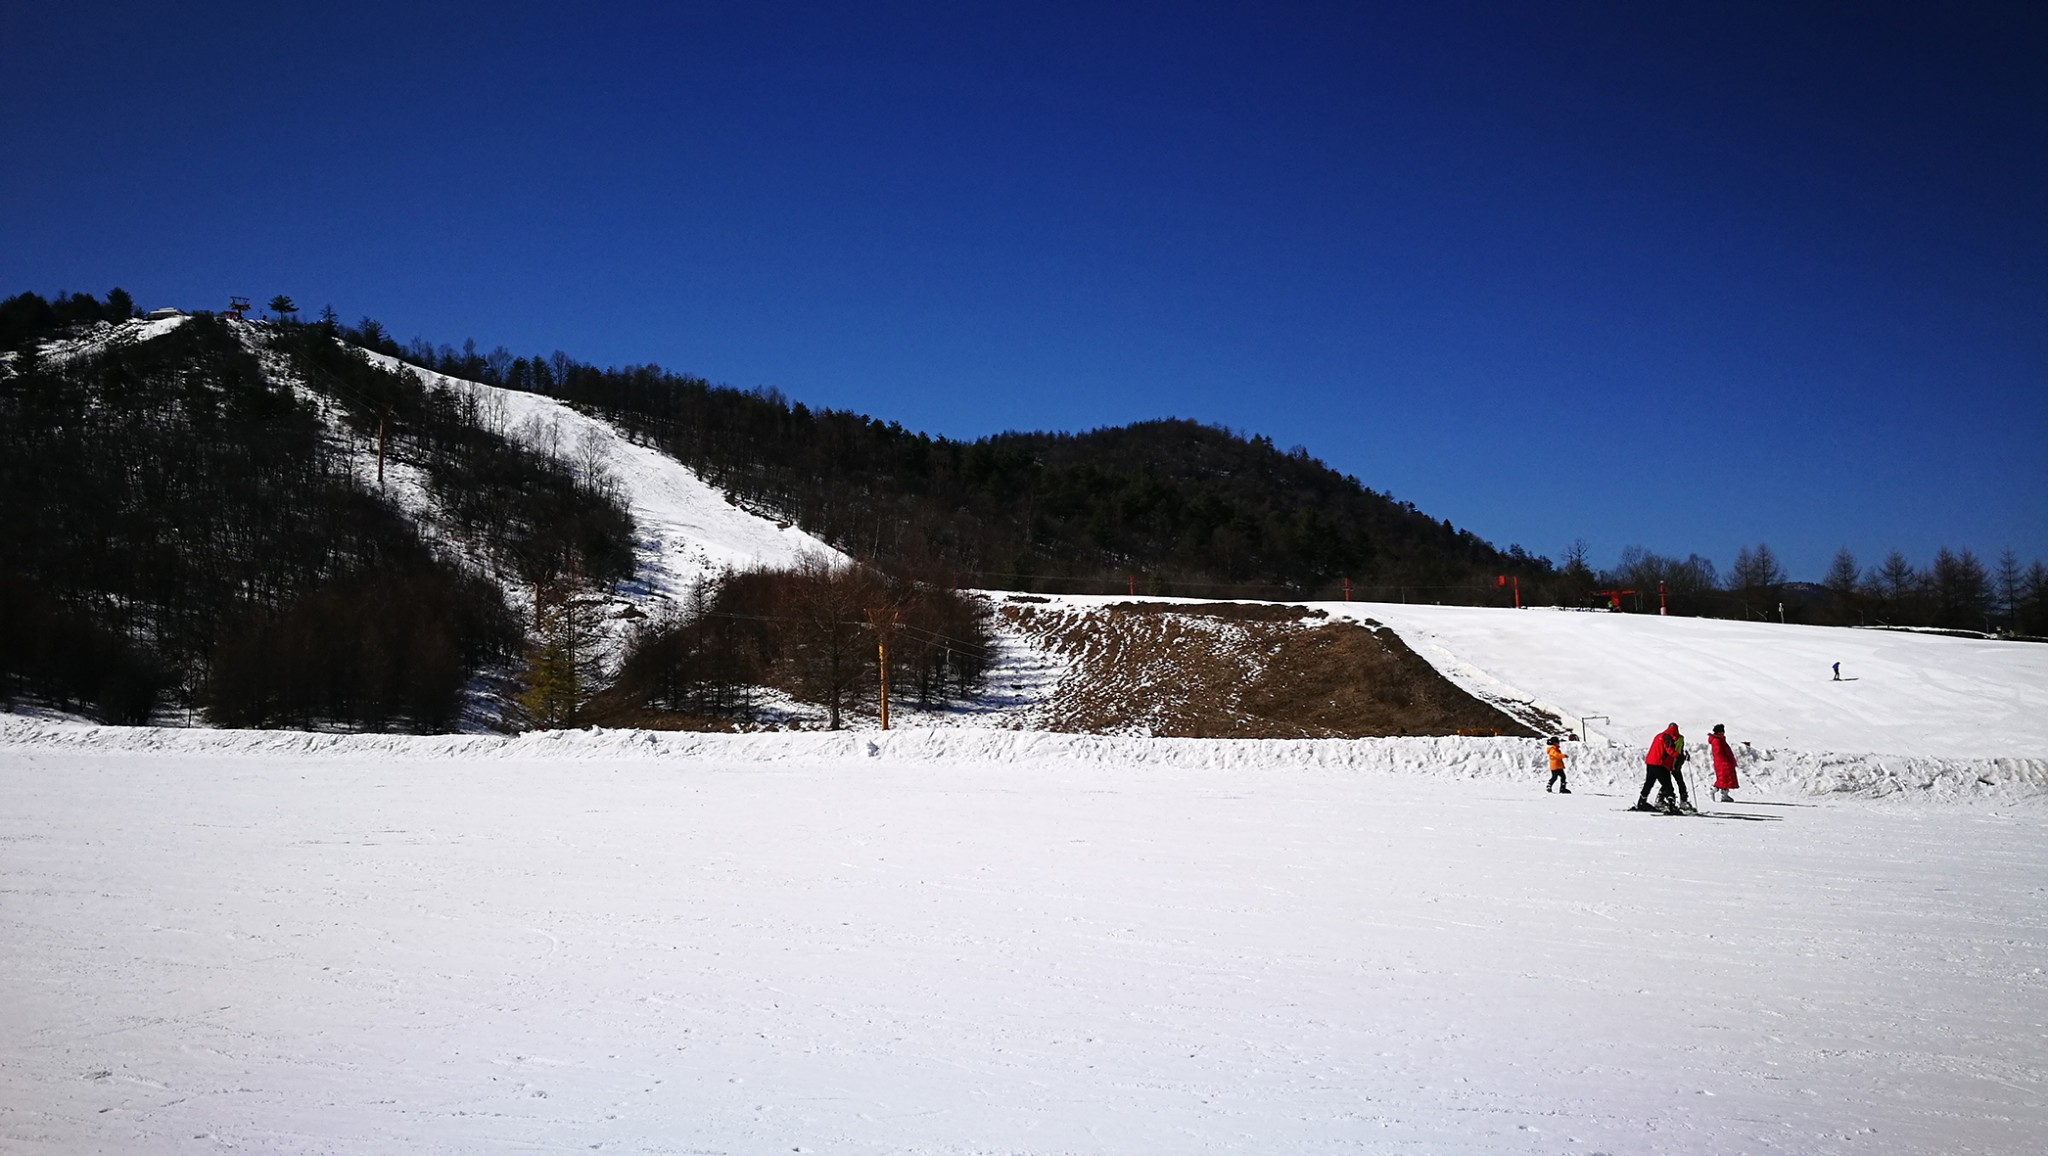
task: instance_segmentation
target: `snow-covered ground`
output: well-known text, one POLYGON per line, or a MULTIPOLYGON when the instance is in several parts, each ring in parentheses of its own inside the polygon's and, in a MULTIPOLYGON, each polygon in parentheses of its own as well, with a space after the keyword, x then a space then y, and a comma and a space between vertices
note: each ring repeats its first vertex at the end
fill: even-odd
POLYGON ((1917 633, 1607 613, 1325 602, 1323 608, 1378 618, 1455 681, 1536 702, 1577 723, 1589 715, 1608 716, 1589 725, 1590 733, 1635 748, 1672 720, 1698 743, 1716 721, 1727 725, 1731 738, 1766 746, 1823 751, 1993 758, 2004 756, 2048 757, 2048 645, 1917 633))
POLYGON ((1718 819, 1628 815, 1596 770, 1569 796, 1546 795, 1527 742, 1481 739, 1290 743, 1141 740, 964 731, 716 736, 568 732, 511 739, 105 730, 15 720, 0 731, 0 1150, 23 1153, 628 1151, 781 1152, 2035 1153, 2048 1129, 2048 850, 2040 805, 1901 805, 1760 789, 1718 819))
MULTIPOLYGON (((1626 752, 1626 761, 1637 759, 1655 733, 1674 720, 1701 753, 1712 725, 1724 723, 1732 742, 1751 745, 1757 758, 1849 756, 1875 767, 1874 755, 1956 760, 2048 760, 2048 645, 1913 632, 1818 627, 1544 609, 1527 610, 1360 602, 1303 603, 1334 618, 1370 619, 1385 624, 1449 679, 1484 699, 1535 704, 1584 733, 1593 753, 1626 752)), ((991 683, 1007 687, 1009 669, 1032 673, 1015 688, 1043 690, 1049 659, 1018 639, 1008 640, 991 683)), ((1087 608, 1131 601, 1123 596, 1048 596, 1045 606, 1087 608)), ((904 712, 905 725, 920 725, 920 715, 904 712)))

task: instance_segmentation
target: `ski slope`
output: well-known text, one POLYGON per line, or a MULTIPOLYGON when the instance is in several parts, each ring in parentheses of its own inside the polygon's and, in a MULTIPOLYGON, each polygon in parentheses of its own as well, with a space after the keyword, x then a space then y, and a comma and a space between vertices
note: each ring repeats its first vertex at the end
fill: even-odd
POLYGON ((2048 757, 2048 645, 1902 632, 1588 612, 1349 603, 1335 603, 1324 609, 1383 621, 1456 682, 1544 705, 1577 725, 1589 715, 1606 716, 1587 727, 1595 740, 1646 748, 1652 735, 1673 720, 1698 744, 1716 722, 1725 724, 1732 740, 1797 750, 1977 758, 2048 757), (1839 661, 1843 680, 1832 678, 1839 661))
POLYGON ((430 388, 472 393, 482 401, 486 411, 503 414, 502 433, 516 441, 559 457, 598 462, 623 488, 636 528, 634 577, 618 593, 646 610, 682 596, 694 582, 727 569, 790 565, 805 552, 844 562, 845 555, 794 525, 783 525, 742 509, 685 466, 657 450, 631 442, 606 421, 583 414, 554 398, 490 386, 420 369, 384 354, 358 351, 382 368, 414 374, 430 388))
POLYGON ((78 336, 61 338, 38 343, 38 356, 47 363, 61 364, 83 357, 99 355, 111 349, 152 340, 170 333, 188 321, 188 316, 181 315, 154 320, 138 318, 120 322, 97 322, 78 336))
POLYGON ((0 1151, 12 1153, 456 1153, 509 1151, 967 1153, 1898 1154, 2032 1155, 2048 1124, 2048 850, 2039 803, 1952 806, 1752 793, 1717 819, 1635 816, 1595 772, 1551 796, 1527 740, 1181 741, 973 732, 736 735, 558 732, 507 739, 100 728, 0 721, 0 1151))
MULTIPOLYGON (((1731 742, 1752 746, 1754 757, 1840 757, 1877 767, 1882 756, 1981 763, 2048 760, 2048 645, 1906 632, 1588 612, 1356 602, 1301 603, 1334 619, 1382 622, 1453 682, 1485 699, 1530 702, 1562 718, 1603 759, 1622 751, 1630 762, 1673 720, 1701 750, 1714 723, 1726 724, 1731 742)), ((1011 636, 989 681, 999 689, 1020 681, 1043 692, 1053 660, 1011 636)), ((1049 595, 1044 604, 1084 611, 1131 600, 1123 596, 1049 595)), ((1019 700, 1008 717, 1027 717, 1031 702, 1019 700)), ((904 726, 928 725, 928 720, 906 710, 904 726)), ((1146 598, 1155 603, 1193 600, 1146 598)))

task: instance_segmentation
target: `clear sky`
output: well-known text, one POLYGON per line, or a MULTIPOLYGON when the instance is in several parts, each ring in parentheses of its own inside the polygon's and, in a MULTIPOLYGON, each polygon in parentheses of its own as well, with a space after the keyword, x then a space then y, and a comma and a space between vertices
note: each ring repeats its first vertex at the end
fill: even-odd
POLYGON ((1828 3, 1431 3, 334 5, 9 4, 0 9, 0 293, 130 290, 144 307, 219 308, 232 292, 379 319, 397 336, 666 367, 964 439, 1009 429, 1080 429, 1173 415, 1265 434, 1489 539, 1555 557, 1579 537, 1606 566, 1628 545, 1730 565, 1739 547, 1767 541, 1796 577, 1817 579, 1839 545, 1869 566, 1894 547, 1924 566, 1939 545, 2048 558, 2048 5, 1828 3))

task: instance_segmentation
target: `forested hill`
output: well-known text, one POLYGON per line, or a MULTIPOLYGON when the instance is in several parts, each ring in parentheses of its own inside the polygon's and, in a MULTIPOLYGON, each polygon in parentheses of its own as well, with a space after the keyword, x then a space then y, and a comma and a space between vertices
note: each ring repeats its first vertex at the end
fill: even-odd
POLYGON ((1337 593, 1347 578, 1356 586, 1432 588, 1431 598, 1471 600, 1501 572, 1534 578, 1549 571, 1548 562, 1493 546, 1326 467, 1303 450, 1279 452, 1270 441, 1186 420, 1162 420, 1084 433, 1004 433, 969 442, 934 437, 859 413, 812 409, 773 390, 742 391, 650 366, 606 371, 565 358, 488 357, 418 343, 403 349, 367 321, 348 336, 441 373, 560 397, 600 413, 638 440, 658 446, 749 507, 799 525, 851 554, 901 573, 984 587, 1057 591, 1121 590, 1134 577, 1147 591, 1180 594, 1304 596, 1337 593))
POLYGON ((513 444, 457 398, 372 366, 311 326, 274 331, 204 315, 152 327, 120 317, 130 306, 114 297, 98 316, 65 297, 69 317, 26 294, 0 304, 0 328, 14 344, 0 363, 0 703, 23 697, 117 722, 145 722, 170 707, 226 725, 451 726, 473 677, 508 667, 522 646, 521 622, 504 600, 502 582, 542 584, 569 573, 608 583, 631 572, 632 521, 622 503, 580 480, 561 462, 513 444), (353 446, 367 439, 418 476, 444 520, 443 533, 468 547, 477 562, 461 565, 356 473, 353 446))

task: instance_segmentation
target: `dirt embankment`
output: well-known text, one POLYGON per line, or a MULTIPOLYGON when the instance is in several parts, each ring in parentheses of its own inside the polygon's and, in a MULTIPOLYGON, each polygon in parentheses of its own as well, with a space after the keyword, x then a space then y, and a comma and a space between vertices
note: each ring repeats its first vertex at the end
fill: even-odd
POLYGON ((1072 666, 1026 725, 1063 732, 1147 734, 1164 737, 1309 738, 1409 735, 1493 734, 1531 736, 1542 733, 1455 687, 1383 625, 1336 621, 1305 607, 1221 603, 1202 605, 1127 602, 1089 611, 1013 602, 999 608, 1004 619, 1033 643, 1067 660, 1072 666))

